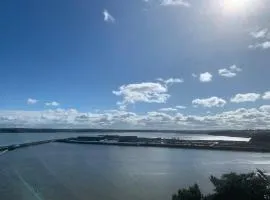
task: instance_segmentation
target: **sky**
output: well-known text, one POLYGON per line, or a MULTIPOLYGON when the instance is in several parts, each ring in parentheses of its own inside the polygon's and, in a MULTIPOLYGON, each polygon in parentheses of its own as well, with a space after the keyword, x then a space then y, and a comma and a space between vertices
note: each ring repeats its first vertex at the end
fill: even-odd
POLYGON ((270 0, 101 0, 97 1, 83 0, 48 0, 44 1, 30 0, 1 0, 0 5, 0 93, 0 127, 59 128, 105 128, 142 129, 239 129, 270 128, 270 12, 270 0))

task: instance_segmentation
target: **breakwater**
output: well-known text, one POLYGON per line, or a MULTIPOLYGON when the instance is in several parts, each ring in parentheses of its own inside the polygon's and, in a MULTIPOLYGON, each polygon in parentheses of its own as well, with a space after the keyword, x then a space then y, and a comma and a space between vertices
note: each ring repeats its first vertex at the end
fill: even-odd
POLYGON ((21 148, 32 146, 39 145, 47 143, 55 142, 58 140, 56 139, 49 139, 51 140, 46 140, 31 142, 24 143, 18 144, 14 144, 10 145, 0 146, 0 153, 4 153, 5 152, 10 151, 21 148))

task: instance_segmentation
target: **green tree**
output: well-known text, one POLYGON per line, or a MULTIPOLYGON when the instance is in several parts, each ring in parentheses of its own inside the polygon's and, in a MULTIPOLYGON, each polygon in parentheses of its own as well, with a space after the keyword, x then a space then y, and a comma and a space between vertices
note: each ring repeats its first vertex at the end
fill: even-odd
POLYGON ((232 200, 270 200, 270 183, 269 179, 261 170, 257 170, 256 174, 255 172, 244 174, 229 173, 223 175, 219 178, 212 176, 210 178, 211 183, 214 185, 214 193, 206 196, 203 196, 200 190, 198 185, 196 184, 192 186, 187 189, 180 189, 177 194, 172 195, 172 200, 232 200))
POLYGON ((187 189, 182 189, 178 190, 178 193, 173 195, 172 198, 172 200, 201 200, 202 198, 203 197, 198 185, 197 184, 193 184, 195 185, 191 186, 187 189))

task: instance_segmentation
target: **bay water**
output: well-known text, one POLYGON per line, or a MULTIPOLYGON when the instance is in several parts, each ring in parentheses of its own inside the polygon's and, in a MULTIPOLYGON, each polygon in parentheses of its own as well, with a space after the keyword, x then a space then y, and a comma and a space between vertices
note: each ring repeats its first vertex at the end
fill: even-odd
MULTIPOLYGON (((0 155, 0 199, 45 200, 45 199, 56 200, 61 199, 72 200, 77 199, 86 200, 90 199, 105 200, 167 200, 171 199, 171 195, 180 188, 189 186, 194 183, 198 183, 204 193, 210 193, 213 188, 209 180, 210 175, 219 176, 224 173, 233 172, 243 173, 252 171, 258 168, 270 172, 270 153, 259 153, 224 151, 158 148, 154 147, 132 147, 91 145, 54 143, 23 148, 0 155)), ((46 139, 49 137, 60 137, 58 136, 47 134, 46 138, 42 135, 37 137, 46 139)), ((19 139, 9 139, 9 143, 20 142, 19 139)), ((23 139, 33 140, 33 133, 32 137, 24 135, 23 139)), ((1 143, 4 144, 3 139, 1 135, 1 143)), ((66 137, 63 133, 61 137, 66 137)))

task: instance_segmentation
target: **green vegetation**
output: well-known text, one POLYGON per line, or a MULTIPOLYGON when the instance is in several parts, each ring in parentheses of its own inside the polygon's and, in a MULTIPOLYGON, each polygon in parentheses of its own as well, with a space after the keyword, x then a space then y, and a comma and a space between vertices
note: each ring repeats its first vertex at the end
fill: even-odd
POLYGON ((214 185, 214 193, 204 196, 201 192, 198 185, 196 184, 186 189, 180 189, 177 194, 172 195, 172 200, 270 200, 270 183, 269 178, 260 170, 256 170, 258 171, 246 174, 241 174, 231 173, 222 175, 221 178, 219 178, 212 176, 210 178, 211 183, 214 185))

